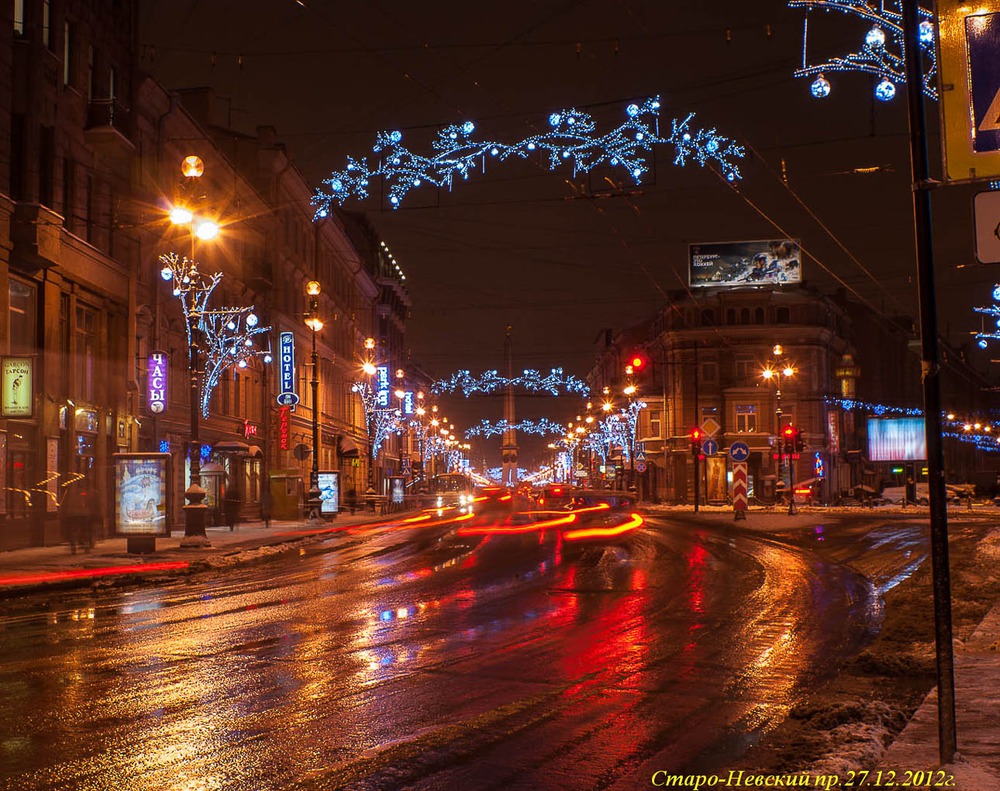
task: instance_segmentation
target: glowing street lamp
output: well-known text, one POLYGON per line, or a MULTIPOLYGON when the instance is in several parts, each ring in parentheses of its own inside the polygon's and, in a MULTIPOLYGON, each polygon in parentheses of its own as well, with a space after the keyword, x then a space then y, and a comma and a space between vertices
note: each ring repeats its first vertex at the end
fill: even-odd
POLYGON ((317 523, 320 519, 320 511, 322 503, 322 493, 319 486, 319 417, 320 407, 318 395, 318 359, 316 337, 325 325, 318 313, 318 297, 321 292, 321 285, 317 280, 307 282, 306 291, 308 298, 308 310, 303 321, 312 332, 311 347, 311 359, 312 433, 312 454, 310 476, 310 485, 306 501, 307 518, 310 523, 317 523))

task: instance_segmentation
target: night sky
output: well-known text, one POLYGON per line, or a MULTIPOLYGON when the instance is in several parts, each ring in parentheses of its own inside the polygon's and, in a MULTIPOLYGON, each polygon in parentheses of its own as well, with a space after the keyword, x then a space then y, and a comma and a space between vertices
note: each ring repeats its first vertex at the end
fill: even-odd
MULTIPOLYGON (((809 96, 809 82, 791 74, 802 61, 802 13, 773 0, 640 2, 636 0, 491 3, 302 0, 143 1, 141 66, 170 87, 210 86, 233 102, 232 127, 252 133, 258 124, 275 126, 298 167, 313 184, 346 164, 347 155, 366 156, 379 130, 401 130, 410 149, 428 154, 435 132, 448 124, 474 120, 479 138, 510 142, 547 129, 549 112, 573 107, 592 113, 600 132, 620 124, 628 103, 659 94, 662 125, 694 111, 696 127, 713 127, 747 147, 738 191, 709 169, 673 166, 671 150, 657 148, 654 171, 638 187, 622 172, 614 187, 602 178, 548 170, 542 161, 494 166, 447 191, 427 187, 412 192, 396 212, 379 193, 345 207, 366 211, 406 274, 415 307, 407 335, 414 361, 442 378, 462 367, 475 371, 501 366, 504 325, 512 324, 516 366, 586 374, 604 328, 620 329, 653 313, 667 291, 687 287, 687 246, 693 242, 798 238, 805 248, 803 279, 826 292, 841 285, 885 312, 916 314, 916 291, 908 137, 904 95, 887 104, 872 99, 873 77, 854 74, 830 75, 833 93, 821 102, 809 96)), ((933 197, 940 330, 953 345, 969 344, 980 320, 971 307, 988 304, 997 269, 975 263, 971 200, 983 186, 939 189, 933 197)), ((838 14, 817 14, 811 19, 810 40, 841 54, 856 48, 869 26, 838 14)), ((975 352, 977 365, 992 374, 990 351, 975 352)), ((939 141, 931 139, 931 163, 940 171, 939 141)), ((571 404, 545 410, 551 417, 578 409, 571 404)), ((937 105, 929 104, 930 125, 937 130, 937 105)))

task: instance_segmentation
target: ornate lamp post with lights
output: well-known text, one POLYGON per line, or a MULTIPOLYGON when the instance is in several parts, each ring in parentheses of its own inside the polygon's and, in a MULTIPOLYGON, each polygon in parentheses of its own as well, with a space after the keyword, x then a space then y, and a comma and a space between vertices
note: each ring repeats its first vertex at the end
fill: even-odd
MULTIPOLYGON (((768 383, 773 382, 775 386, 775 420, 778 449, 778 480, 782 478, 785 457, 784 448, 784 439, 782 424, 781 389, 781 378, 791 379, 796 373, 796 369, 788 360, 780 362, 769 363, 761 370, 761 378, 768 383)), ((787 492, 789 497, 789 515, 794 515, 796 511, 793 486, 793 472, 791 460, 789 455, 787 492)), ((783 347, 779 345, 774 345, 772 352, 776 360, 783 355, 783 347)))
MULTIPOLYGON (((185 535, 181 542, 184 547, 209 546, 205 532, 206 492, 201 485, 201 452, 199 412, 207 418, 212 392, 221 375, 234 365, 244 369, 252 357, 269 355, 267 351, 255 348, 253 338, 258 334, 271 332, 269 327, 260 327, 252 306, 209 309, 208 301, 223 276, 220 272, 209 275, 202 275, 194 258, 195 239, 211 239, 218 235, 218 226, 213 220, 197 217, 190 206, 176 205, 170 212, 171 221, 178 225, 186 225, 190 230, 192 259, 171 252, 160 256, 162 280, 172 283, 172 294, 180 301, 185 321, 189 355, 190 406, 189 486, 185 492, 185 535)), ((204 166, 199 157, 189 156, 183 161, 182 172, 187 180, 185 191, 189 196, 194 190, 191 181, 204 175, 204 166)))
POLYGON ((317 280, 307 282, 308 310, 304 319, 306 326, 312 331, 311 344, 311 374, 312 422, 312 455, 310 475, 310 485, 306 502, 307 519, 311 524, 320 521, 321 495, 319 484, 319 420, 320 406, 318 394, 319 381, 316 339, 318 332, 322 330, 324 325, 318 311, 318 297, 321 292, 321 285, 317 280))

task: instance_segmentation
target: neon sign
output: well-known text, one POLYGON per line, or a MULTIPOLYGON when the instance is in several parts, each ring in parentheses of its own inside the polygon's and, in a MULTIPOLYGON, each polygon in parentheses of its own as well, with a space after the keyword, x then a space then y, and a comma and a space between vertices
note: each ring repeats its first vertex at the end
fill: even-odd
POLYGON ((169 365, 168 354, 162 351, 151 351, 147 357, 147 406, 150 413, 154 415, 162 414, 166 410, 167 404, 169 365))

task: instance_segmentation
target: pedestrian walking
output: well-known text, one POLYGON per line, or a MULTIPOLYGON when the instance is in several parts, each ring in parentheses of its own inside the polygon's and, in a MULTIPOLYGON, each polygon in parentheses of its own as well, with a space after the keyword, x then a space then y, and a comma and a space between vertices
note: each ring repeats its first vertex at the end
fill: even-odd
POLYGON ((235 487, 227 487, 224 500, 224 509, 226 522, 231 532, 233 531, 237 522, 241 503, 235 487))
POLYGON ((88 553, 93 546, 93 523, 97 514, 97 493, 85 478, 69 485, 60 504, 60 518, 62 532, 70 547, 71 553, 75 554, 78 546, 88 553))

